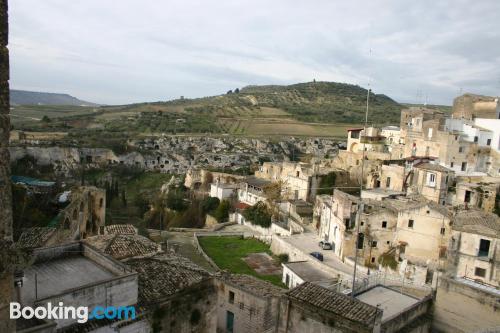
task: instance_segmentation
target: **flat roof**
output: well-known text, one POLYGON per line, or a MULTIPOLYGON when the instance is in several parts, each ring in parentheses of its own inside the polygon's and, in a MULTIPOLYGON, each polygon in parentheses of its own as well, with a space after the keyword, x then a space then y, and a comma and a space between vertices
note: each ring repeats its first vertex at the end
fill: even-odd
POLYGON ((402 312, 406 309, 420 302, 419 299, 401 293, 389 288, 382 286, 377 286, 357 295, 355 298, 367 304, 377 307, 383 311, 382 322, 402 312))
POLYGON ((63 293, 71 289, 110 279, 117 275, 101 266, 89 259, 81 255, 70 255, 72 256, 63 257, 52 260, 36 263, 25 270, 25 274, 23 286, 21 289, 21 295, 23 302, 31 304, 37 299, 41 299, 63 293), (35 274, 37 282, 37 297, 35 297, 35 274))
POLYGON ((292 262, 284 263, 283 265, 288 268, 296 274, 305 281, 312 282, 319 281, 332 280, 337 278, 325 272, 320 270, 315 266, 311 263, 307 261, 300 261, 298 262, 292 262))

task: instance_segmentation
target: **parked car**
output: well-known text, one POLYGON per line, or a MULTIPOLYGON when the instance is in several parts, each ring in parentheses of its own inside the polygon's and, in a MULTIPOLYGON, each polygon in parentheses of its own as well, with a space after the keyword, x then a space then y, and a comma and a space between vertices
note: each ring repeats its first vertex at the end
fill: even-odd
POLYGON ((331 243, 324 241, 320 241, 319 243, 319 247, 323 249, 324 250, 331 250, 332 248, 332 247, 331 243))
POLYGON ((319 252, 311 252, 310 255, 314 257, 320 261, 323 261, 323 255, 319 252))

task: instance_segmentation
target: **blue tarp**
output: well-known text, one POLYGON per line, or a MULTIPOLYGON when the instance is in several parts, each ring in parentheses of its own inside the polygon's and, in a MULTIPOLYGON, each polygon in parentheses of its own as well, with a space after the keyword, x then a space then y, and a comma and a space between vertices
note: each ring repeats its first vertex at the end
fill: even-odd
POLYGON ((50 187, 54 185, 56 183, 49 181, 45 181, 29 177, 21 176, 11 176, 11 181, 14 183, 21 183, 30 186, 46 187, 50 187))

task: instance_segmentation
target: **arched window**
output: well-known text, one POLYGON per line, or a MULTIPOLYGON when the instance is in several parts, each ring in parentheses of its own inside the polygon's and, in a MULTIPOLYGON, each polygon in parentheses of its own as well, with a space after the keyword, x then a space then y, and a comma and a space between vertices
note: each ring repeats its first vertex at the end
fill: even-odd
POLYGON ((70 222, 69 218, 66 218, 64 221, 63 225, 63 229, 70 229, 70 222))
POLYGON ((77 220, 78 214, 78 213, 77 209, 74 209, 73 214, 73 218, 72 216, 73 220, 77 220))
POLYGON ((84 203, 82 202, 80 203, 80 207, 79 211, 82 212, 84 211, 84 203))
POLYGON ((103 206, 104 199, 102 198, 100 198, 99 203, 99 208, 102 208, 103 206))

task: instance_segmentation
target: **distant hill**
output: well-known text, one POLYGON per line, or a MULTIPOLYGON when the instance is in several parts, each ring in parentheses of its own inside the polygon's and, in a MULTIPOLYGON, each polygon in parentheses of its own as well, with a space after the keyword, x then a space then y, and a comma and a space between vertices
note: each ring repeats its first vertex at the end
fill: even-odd
MULTIPOLYGON (((95 141, 90 144, 102 144, 101 130, 114 135, 198 134, 203 133, 245 136, 263 136, 288 135, 345 137, 347 129, 364 123, 366 107, 367 90, 357 85, 332 82, 309 82, 283 86, 276 85, 248 86, 219 95, 193 99, 181 98, 176 100, 85 108, 78 107, 79 110, 69 110, 67 105, 62 113, 53 106, 32 106, 16 107, 11 114, 17 115, 17 127, 32 130, 72 131, 89 140, 95 135, 95 141), (33 118, 41 119, 44 114, 53 120, 49 123, 34 122, 33 118), (84 114, 81 109, 88 109, 84 114)), ((377 126, 390 124, 397 125, 400 121, 400 113, 404 106, 385 95, 371 92, 368 124, 377 126)))
MULTIPOLYGON (((274 85, 262 86, 248 86, 241 89, 239 94, 257 102, 262 105, 280 108, 291 114, 298 120, 314 122, 330 122, 359 123, 363 122, 365 117, 367 90, 359 86, 350 84, 331 82, 309 82, 283 86, 274 85)), ((369 122, 378 124, 393 123, 399 123, 402 106, 384 94, 377 94, 371 93, 370 100, 369 122)))
POLYGON ((57 93, 38 92, 19 90, 10 90, 10 101, 11 105, 60 105, 83 106, 96 106, 97 104, 92 103, 80 100, 70 95, 57 93))

